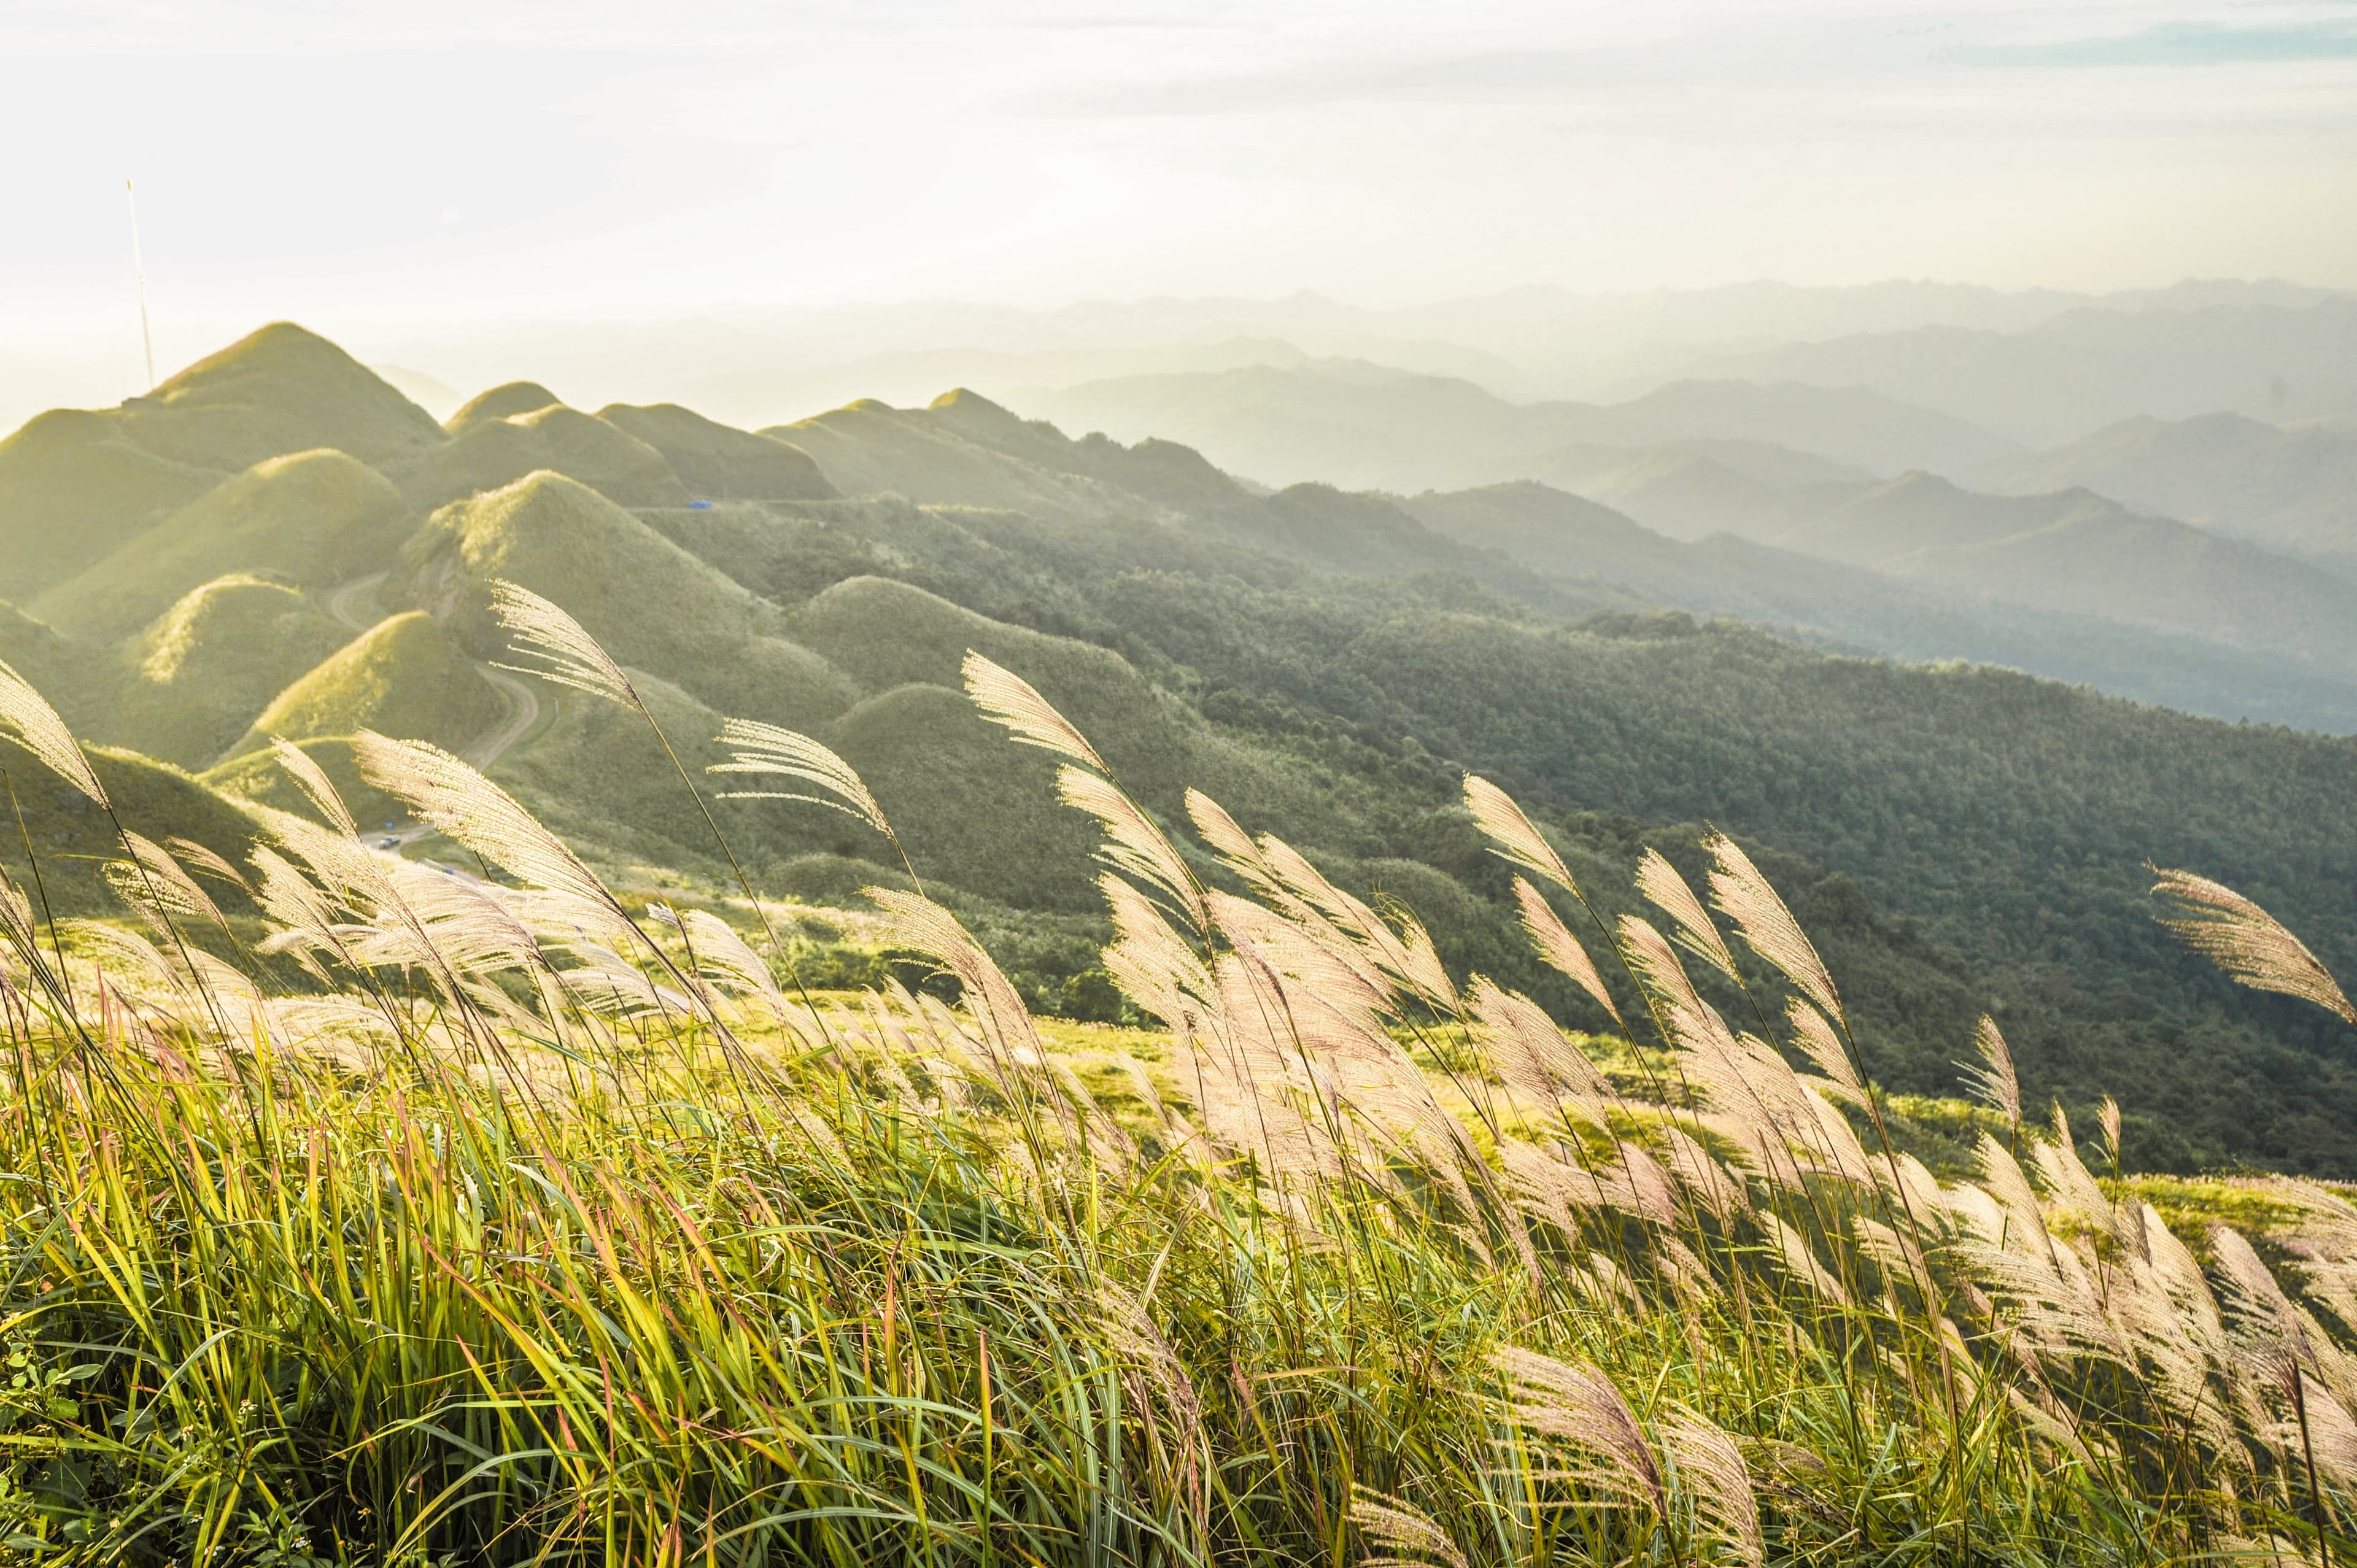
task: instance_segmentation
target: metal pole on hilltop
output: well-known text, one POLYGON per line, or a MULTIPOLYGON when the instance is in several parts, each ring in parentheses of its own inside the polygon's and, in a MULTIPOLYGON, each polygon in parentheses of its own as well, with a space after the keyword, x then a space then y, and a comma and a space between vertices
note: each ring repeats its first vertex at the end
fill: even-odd
POLYGON ((130 220, 148 391, 152 392, 156 384, 151 329, 145 289, 144 263, 141 252, 133 182, 126 177, 125 187, 130 220))

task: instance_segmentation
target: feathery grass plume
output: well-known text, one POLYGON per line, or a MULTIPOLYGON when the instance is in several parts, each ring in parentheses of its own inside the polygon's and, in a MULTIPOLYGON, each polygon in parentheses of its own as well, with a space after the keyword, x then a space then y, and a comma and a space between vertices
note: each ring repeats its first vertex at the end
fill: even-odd
POLYGON ((1566 1101, 1582 1107, 1597 1107, 1610 1090, 1599 1072, 1534 1002, 1502 988, 1484 976, 1473 977, 1470 1010, 1491 1035, 1486 1055, 1502 1081, 1544 1109, 1566 1101))
POLYGON ((1819 1295, 1836 1305, 1846 1307, 1853 1304, 1844 1285, 1823 1264, 1808 1240, 1774 1212, 1762 1208, 1754 1216, 1770 1238, 1788 1272, 1803 1281, 1819 1295))
POLYGON ((2121 1156, 2121 1113, 2115 1099, 2106 1094, 2098 1107, 2098 1120, 2107 1157, 2116 1171, 2121 1156))
POLYGON ((1649 847, 1640 863, 1635 880, 1639 892, 1670 916, 1679 933, 1682 944, 1740 985, 1734 958, 1717 927, 1683 877, 1659 851, 1649 847))
POLYGON ((1039 1044, 1031 1017, 1012 984, 951 912, 929 898, 894 889, 869 886, 861 893, 882 910, 895 940, 938 961, 961 982, 965 1007, 985 1032, 988 1043, 999 1056, 1001 1070, 1013 1064, 1029 1069, 1040 1060, 1039 1044))
POLYGON ((1130 883, 1108 871, 1100 874, 1099 882, 1113 920, 1116 939, 1101 951, 1100 960, 1120 988, 1144 1010, 1177 1029, 1188 1015, 1214 994, 1209 972, 1194 949, 1171 928, 1160 911, 1130 883))
POLYGON ((1736 843, 1724 833, 1714 831, 1705 842, 1716 863, 1710 879, 1714 905, 1732 921, 1748 944, 1846 1032, 1847 1023, 1835 986, 1819 954, 1779 895, 1736 843))
POLYGON ((1594 1365, 1555 1359, 1509 1345, 1492 1353, 1491 1365, 1505 1378, 1511 1417, 1529 1430, 1578 1445, 1599 1462, 1577 1473, 1577 1477, 1625 1505, 1649 1507, 1659 1520, 1670 1517, 1661 1465, 1640 1423, 1616 1384, 1594 1365))
POLYGON ((890 840, 894 833, 875 797, 855 769, 831 748, 805 735, 752 720, 727 717, 716 743, 732 747, 730 761, 708 766, 705 772, 719 774, 773 774, 802 780, 826 792, 821 795, 792 791, 730 791, 720 794, 722 799, 789 800, 816 804, 856 817, 890 840))
POLYGON ((1059 771, 1059 793, 1064 803, 1097 818, 1107 840, 1097 851, 1098 858, 1115 869, 1134 876, 1166 897, 1200 934, 1209 935, 1209 917, 1198 882, 1168 840, 1125 792, 1099 774, 1068 764, 1059 771))
POLYGON ((1517 876, 1513 885, 1522 923, 1539 957, 1573 981, 1605 1010, 1616 1024, 1625 1029, 1625 1024, 1590 956, 1527 878, 1517 876))
POLYGON ((250 881, 238 867, 216 852, 202 844, 182 836, 174 836, 165 840, 165 847, 185 866, 191 868, 192 874, 200 873, 221 882, 235 886, 251 897, 253 890, 250 881))
POLYGON ((274 758, 328 824, 347 837, 358 837, 357 824, 337 789, 314 759, 298 746, 282 737, 274 736, 271 743, 274 758))
POLYGON ((967 694, 985 716, 1005 727, 1017 742, 1048 749, 1110 776, 1114 773, 1079 730, 1025 681, 971 649, 965 654, 961 671, 967 694))
POLYGON ((1464 800, 1478 826, 1496 843, 1491 852, 1513 865, 1547 878, 1578 897, 1579 889, 1566 865, 1507 792, 1486 779, 1469 772, 1464 779, 1464 800))
POLYGON ((1853 1102, 1862 1105, 1867 1101, 1867 1093, 1831 1024, 1813 1003, 1797 996, 1788 999, 1788 1018, 1793 1037, 1812 1064, 1815 1066, 1836 1091, 1853 1102))
POLYGON ((1715 1530, 1747 1568, 1761 1568, 1765 1556, 1757 1498, 1741 1450, 1724 1430, 1698 1414, 1679 1411, 1663 1423, 1663 1443, 1701 1519, 1715 1530))
POLYGON ((2319 1361, 2310 1317, 2294 1304, 2245 1237, 2232 1226, 2218 1224, 2209 1234, 2211 1255, 2226 1281, 2225 1307, 2245 1339, 2257 1343, 2279 1345, 2287 1353, 2314 1369, 2319 1361))
POLYGON ((112 810, 108 797, 91 765, 64 721, 31 684, 5 661, 0 661, 0 736, 14 741, 46 767, 101 807, 112 810))
POLYGON ((1725 1223, 1751 1207, 1748 1191, 1701 1144, 1678 1128, 1672 1126, 1662 1129, 1668 1154, 1667 1166, 1699 1206, 1725 1223))
POLYGON ((1992 1016, 1983 1014, 1975 1027, 1975 1043, 1983 1063, 1979 1066, 1959 1063, 1973 1096, 2005 1116, 2018 1131, 2023 1123, 2020 1088, 2008 1047, 1992 1016))
POLYGON ((121 835, 135 862, 109 861, 103 873, 116 897, 160 927, 167 926, 169 916, 202 918, 210 921, 226 935, 230 928, 214 900, 203 890, 168 852, 139 833, 126 830, 121 835))
POLYGON ((535 662, 496 667, 544 679, 597 695, 634 710, 644 707, 627 674, 594 638, 560 607, 511 581, 498 578, 490 585, 490 611, 511 636, 511 651, 535 662))
POLYGON ((1252 839, 1217 801, 1200 790, 1189 788, 1185 796, 1186 809, 1200 835, 1224 859, 1240 866, 1257 865, 1260 855, 1252 839))
POLYGON ((2357 1010, 2330 974, 2302 941, 2257 904, 2225 886, 2186 871, 2155 868, 2155 893, 2175 902, 2180 913, 2161 918, 2163 923, 2240 984, 2302 999, 2331 1011, 2345 1022, 2357 1026, 2357 1010))
POLYGON ((1426 1559, 1437 1559, 1453 1568, 1469 1568, 1468 1557, 1437 1524, 1395 1498, 1366 1488, 1353 1488, 1349 1511, 1350 1520, 1370 1544, 1392 1555, 1372 1553, 1361 1560, 1361 1568, 1430 1568, 1426 1559), (1418 1553, 1415 1557, 1400 1556, 1402 1552, 1418 1553))
POLYGON ((688 909, 683 916, 683 928, 703 972, 726 983, 742 994, 760 997, 781 1021, 787 1016, 788 1004, 768 965, 733 927, 715 914, 702 909, 688 909))
POLYGON ((2032 1161, 2057 1207, 2077 1212, 2084 1222, 2107 1236, 2118 1238, 2120 1217, 2080 1157, 2064 1109, 2058 1103, 2052 1107, 2052 1139, 2037 1141, 2032 1149, 2032 1161))
POLYGON ((593 872, 561 841, 511 796, 468 764, 425 741, 394 740, 364 729, 353 738, 354 756, 365 780, 400 800, 419 818, 527 884, 561 897, 596 931, 608 938, 639 936, 626 912, 593 872))

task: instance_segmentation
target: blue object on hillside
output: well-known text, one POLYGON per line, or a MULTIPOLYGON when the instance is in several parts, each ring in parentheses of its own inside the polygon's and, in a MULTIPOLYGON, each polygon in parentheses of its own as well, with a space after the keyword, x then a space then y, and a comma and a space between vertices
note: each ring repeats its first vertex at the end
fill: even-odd
POLYGON ((711 509, 712 503, 709 499, 692 499, 688 504, 690 510, 705 510, 711 509))

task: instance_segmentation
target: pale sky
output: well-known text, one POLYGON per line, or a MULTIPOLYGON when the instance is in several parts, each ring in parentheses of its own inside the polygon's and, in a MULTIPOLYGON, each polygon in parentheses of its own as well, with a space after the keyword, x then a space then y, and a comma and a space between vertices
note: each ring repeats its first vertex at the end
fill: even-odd
POLYGON ((617 320, 723 316, 732 309, 945 297, 1031 306, 1164 295, 1320 293, 1376 306, 1544 283, 1602 291, 1770 278, 1812 285, 1900 277, 2095 289, 2236 274, 2357 287, 2357 4, 1770 4, 1649 0, 1645 4, 988 0, 816 5, 754 0, 633 5, 608 0, 421 0, 328 7, 272 0, 11 0, 0 13, 0 354, 119 330, 131 306, 124 177, 135 176, 161 359, 212 345, 214 329, 288 316, 330 329, 533 317, 617 320))

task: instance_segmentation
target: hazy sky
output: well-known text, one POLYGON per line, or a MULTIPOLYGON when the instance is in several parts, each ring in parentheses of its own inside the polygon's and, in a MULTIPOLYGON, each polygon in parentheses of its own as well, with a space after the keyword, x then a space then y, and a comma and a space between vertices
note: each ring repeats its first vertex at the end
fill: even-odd
POLYGON ((123 177, 136 176, 150 291, 165 330, 292 316, 327 327, 532 315, 648 318, 769 305, 951 296, 1032 305, 1162 294, 1320 292, 1374 306, 1544 282, 1598 291, 1767 277, 1823 284, 1897 276, 2095 288, 2239 274, 2357 286, 2357 4, 1645 4, 995 0, 621 5, 607 0, 418 0, 330 8, 271 0, 12 0, 0 11, 1 329, 19 350, 120 326, 130 296, 123 177))

